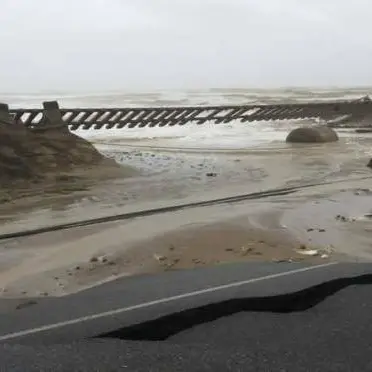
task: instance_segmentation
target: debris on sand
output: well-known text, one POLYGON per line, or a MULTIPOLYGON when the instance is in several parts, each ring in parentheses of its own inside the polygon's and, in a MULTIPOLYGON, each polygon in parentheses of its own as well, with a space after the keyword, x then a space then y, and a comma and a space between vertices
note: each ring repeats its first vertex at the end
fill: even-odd
POLYGON ((342 215, 338 214, 335 218, 336 220, 340 220, 340 221, 344 222, 348 221, 348 218, 342 215))
POLYGON ((310 256, 314 257, 319 255, 319 251, 315 249, 306 250, 302 249, 301 250, 297 250, 297 253, 304 255, 310 256))
POLYGON ((293 261, 294 260, 290 258, 286 259, 282 258, 284 259, 273 259, 272 262, 277 263, 292 263, 293 261))
POLYGON ((246 255, 254 249, 251 247, 247 247, 243 246, 242 245, 241 250, 242 255, 246 255))
POLYGON ((108 259, 107 256, 103 255, 98 257, 98 262, 103 263, 107 263, 108 259))
POLYGON ((162 262, 166 260, 167 259, 166 256, 160 255, 159 255, 155 253, 153 256, 155 260, 159 261, 157 262, 162 262))

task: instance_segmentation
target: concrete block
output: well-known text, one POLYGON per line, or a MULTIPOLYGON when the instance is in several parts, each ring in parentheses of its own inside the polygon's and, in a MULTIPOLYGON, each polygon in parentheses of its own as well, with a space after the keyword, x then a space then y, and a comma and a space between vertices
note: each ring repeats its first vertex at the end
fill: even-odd
POLYGON ((9 106, 7 104, 1 103, 0 104, 0 123, 3 124, 11 124, 12 121, 11 118, 9 110, 9 106))
POLYGON ((66 130, 68 130, 67 126, 62 119, 62 115, 60 111, 59 106, 57 101, 46 101, 44 102, 43 103, 43 118, 39 125, 38 124, 37 129, 61 128, 66 128, 66 130))

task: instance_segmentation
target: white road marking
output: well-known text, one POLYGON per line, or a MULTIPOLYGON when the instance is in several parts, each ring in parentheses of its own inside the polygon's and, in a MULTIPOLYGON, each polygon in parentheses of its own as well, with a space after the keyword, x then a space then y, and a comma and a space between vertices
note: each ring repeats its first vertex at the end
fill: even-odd
POLYGON ((203 295, 209 293, 231 288, 238 287, 257 282, 274 279, 280 277, 301 273, 330 266, 338 263, 336 262, 330 262, 332 263, 327 263, 279 273, 250 279, 246 280, 213 287, 164 298, 159 299, 131 306, 85 316, 65 321, 55 323, 11 333, 0 336, 0 341, 4 341, 24 336, 51 330, 97 319, 107 317, 153 306, 183 299, 195 296, 203 295))

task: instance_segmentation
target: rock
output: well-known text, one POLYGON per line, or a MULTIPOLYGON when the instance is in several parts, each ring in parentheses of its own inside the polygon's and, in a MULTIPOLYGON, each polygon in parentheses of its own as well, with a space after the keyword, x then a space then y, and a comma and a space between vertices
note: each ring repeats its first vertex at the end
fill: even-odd
POLYGON ((20 123, 20 118, 15 124, 11 118, 8 106, 0 103, 0 187, 15 187, 14 183, 19 182, 25 189, 25 182, 28 182, 27 186, 31 189, 31 184, 54 180, 59 183, 65 173, 72 174, 85 174, 87 178, 92 178, 95 170, 101 169, 105 179, 115 173, 115 177, 124 174, 132 175, 135 171, 121 166, 113 160, 105 157, 90 143, 84 139, 70 132, 68 128, 63 121, 57 102, 44 102, 44 117, 40 123, 30 128, 20 123))
POLYGON ((367 165, 367 167, 372 168, 372 160, 371 158, 367 165))
POLYGON ((291 131, 286 138, 286 142, 293 143, 320 143, 333 142, 338 140, 338 135, 333 129, 326 126, 313 126, 311 127, 303 127, 297 128, 291 131))
POLYGON ((206 176, 209 177, 216 177, 217 175, 218 174, 214 172, 213 172, 206 173, 206 176))

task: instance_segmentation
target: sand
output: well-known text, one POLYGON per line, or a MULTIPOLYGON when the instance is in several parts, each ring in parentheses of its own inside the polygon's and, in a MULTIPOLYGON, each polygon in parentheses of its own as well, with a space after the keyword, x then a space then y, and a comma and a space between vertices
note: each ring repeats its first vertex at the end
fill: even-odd
MULTIPOLYGON (((202 224, 194 227, 183 227, 142 239, 132 236, 129 240, 121 237, 129 230, 120 226, 101 228, 97 227, 88 231, 63 234, 64 242, 58 244, 58 233, 49 234, 41 239, 24 239, 8 247, 12 249, 12 260, 3 253, 0 279, 3 297, 42 296, 59 296, 77 291, 119 276, 142 274, 219 264, 239 261, 266 260, 281 262, 308 260, 314 262, 328 260, 328 255, 324 258, 320 258, 321 251, 316 257, 305 256, 296 251, 305 251, 307 247, 290 239, 280 232, 270 232, 241 225, 242 220, 219 223, 202 224), (119 243, 113 242, 117 238, 119 243)), ((130 229, 135 227, 130 223, 130 229)))
POLYGON ((22 238, 10 239, 2 242, 0 274, 1 296, 8 298, 66 295, 123 276, 128 276, 245 261, 293 262, 304 261, 311 263, 327 262, 331 260, 344 261, 371 260, 372 250, 368 251, 371 240, 371 221, 366 214, 360 213, 366 204, 372 205, 372 191, 343 191, 341 183, 339 192, 325 195, 325 188, 320 195, 313 189, 286 198, 276 197, 269 200, 249 201, 236 204, 197 208, 124 221, 113 222, 53 232, 22 238), (322 218, 314 219, 315 211, 309 212, 309 205, 327 212, 322 218), (347 235, 354 244, 350 246, 340 243, 340 232, 347 235), (346 211, 345 206, 359 203, 359 207, 346 211))

